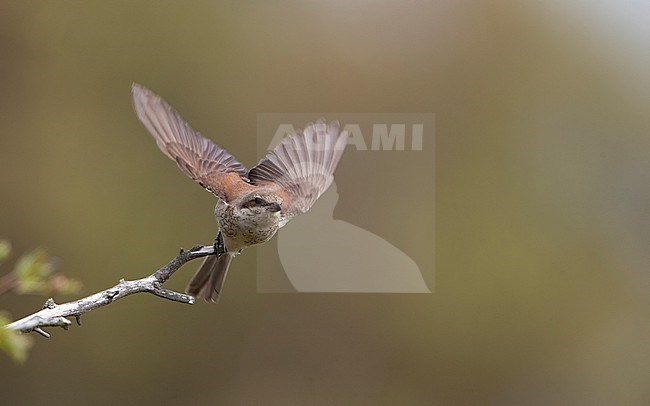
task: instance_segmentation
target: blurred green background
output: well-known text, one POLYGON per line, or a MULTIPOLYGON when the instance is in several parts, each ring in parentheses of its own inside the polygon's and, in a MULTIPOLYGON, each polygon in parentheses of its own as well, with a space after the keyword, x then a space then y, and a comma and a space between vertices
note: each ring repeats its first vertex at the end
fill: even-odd
MULTIPOLYGON (((345 2, 1 1, 0 8, 0 235, 11 239, 17 252, 42 244, 61 259, 64 273, 83 282, 83 295, 112 286, 118 279, 143 277, 171 258, 181 246, 210 242, 214 235, 213 197, 185 177, 161 154, 134 115, 130 100, 130 83, 137 81, 165 96, 197 130, 216 140, 248 166, 256 161, 256 114, 263 112, 432 112, 436 114, 436 170, 427 177, 435 184, 435 258, 432 253, 434 231, 413 239, 416 247, 400 247, 424 270, 435 270, 435 293, 427 295, 337 294, 256 294, 255 255, 242 255, 229 276, 226 295, 219 305, 184 306, 147 295, 136 295, 85 316, 85 326, 52 332, 51 340, 37 338, 25 366, 16 366, 0 353, 2 404, 245 404, 650 405, 650 114, 650 6, 644 1, 502 2, 345 2)), ((372 230, 385 236, 417 217, 433 219, 434 195, 422 196, 411 213, 391 213, 390 188, 365 209, 388 218, 372 230)), ((38 309, 43 297, 2 295, 0 306, 17 318, 38 309)), ((362 182, 348 183, 337 178, 340 211, 365 202, 362 182)), ((181 290, 197 264, 189 264, 168 283, 181 290)), ((77 296, 54 297, 65 302, 77 296)))

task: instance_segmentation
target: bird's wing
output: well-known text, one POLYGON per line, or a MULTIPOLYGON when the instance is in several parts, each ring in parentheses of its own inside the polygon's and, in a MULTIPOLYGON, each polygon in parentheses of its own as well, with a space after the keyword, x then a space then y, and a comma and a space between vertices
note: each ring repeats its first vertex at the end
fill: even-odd
POLYGON ((224 200, 228 200, 223 185, 228 180, 235 174, 244 179, 248 170, 230 154, 191 128, 173 108, 160 97, 143 86, 134 83, 132 87, 133 104, 137 115, 140 120, 152 135, 161 151, 175 162, 184 173, 202 185, 206 189, 224 200))
POLYGON ((282 212, 287 221, 292 217, 307 212, 318 197, 324 193, 333 181, 333 174, 346 146, 348 137, 347 131, 339 132, 339 122, 332 122, 327 125, 322 118, 314 124, 308 124, 304 131, 299 130, 294 134, 287 136, 254 167, 250 170, 248 176, 251 182, 256 185, 276 185, 285 197, 282 203, 282 212))

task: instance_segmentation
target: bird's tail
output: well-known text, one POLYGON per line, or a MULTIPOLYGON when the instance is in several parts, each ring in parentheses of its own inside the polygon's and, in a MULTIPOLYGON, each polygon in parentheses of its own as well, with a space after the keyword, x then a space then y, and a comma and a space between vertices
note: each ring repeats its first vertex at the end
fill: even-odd
POLYGON ((232 258, 231 254, 225 253, 218 256, 214 255, 207 256, 191 280, 186 288, 186 293, 195 296, 203 297, 207 301, 218 303, 232 258))

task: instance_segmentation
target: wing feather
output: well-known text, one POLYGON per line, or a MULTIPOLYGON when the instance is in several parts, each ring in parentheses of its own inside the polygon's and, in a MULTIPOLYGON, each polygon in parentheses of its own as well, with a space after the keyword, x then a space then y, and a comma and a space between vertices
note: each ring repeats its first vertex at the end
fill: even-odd
POLYGON ((230 154, 191 128, 173 108, 161 98, 143 86, 134 83, 132 87, 133 104, 138 117, 154 138, 158 146, 163 153, 176 162, 182 172, 222 199, 227 199, 221 186, 224 176, 234 172, 244 179, 247 174, 247 169, 230 154))
POLYGON ((348 137, 347 131, 339 132, 339 123, 335 121, 328 124, 322 119, 313 124, 308 124, 303 132, 299 130, 294 134, 286 137, 255 166, 248 172, 248 177, 254 185, 265 185, 274 184, 280 187, 288 199, 282 203, 283 209, 283 214, 287 219, 306 212, 313 204, 327 189, 333 181, 333 174, 346 146, 348 137))

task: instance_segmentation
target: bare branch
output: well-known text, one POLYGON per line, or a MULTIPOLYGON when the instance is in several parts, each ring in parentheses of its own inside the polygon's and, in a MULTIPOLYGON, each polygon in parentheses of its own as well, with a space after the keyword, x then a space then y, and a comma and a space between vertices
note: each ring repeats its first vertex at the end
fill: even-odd
POLYGON ((181 250, 179 254, 167 264, 149 276, 141 279, 131 281, 121 280, 113 287, 72 302, 61 304, 55 304, 52 298, 48 299, 41 310, 3 327, 25 333, 34 331, 49 339, 50 335, 41 327, 60 327, 67 329, 72 322, 65 317, 74 316, 79 326, 81 315, 97 308, 107 305, 131 294, 145 292, 170 300, 193 305, 195 298, 189 295, 162 288, 162 284, 166 282, 179 268, 189 261, 202 257, 215 254, 214 246, 196 246, 189 250, 181 250))

